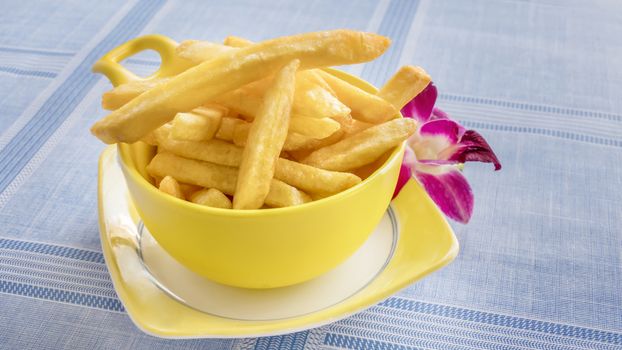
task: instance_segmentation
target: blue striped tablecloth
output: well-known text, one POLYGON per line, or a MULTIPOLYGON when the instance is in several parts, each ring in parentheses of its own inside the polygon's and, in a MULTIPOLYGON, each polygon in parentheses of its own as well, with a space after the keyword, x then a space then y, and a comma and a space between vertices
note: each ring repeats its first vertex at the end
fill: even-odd
MULTIPOLYGON (((538 1, 500 0, 261 1, 242 0, 196 1, 0 1, 0 348, 7 349, 304 349, 316 348, 441 349, 622 349, 622 76, 622 3, 615 1, 546 0, 538 1), (365 312, 320 328, 284 336, 233 340, 163 340, 146 335, 134 327, 116 296, 106 272, 98 238, 96 198, 97 159, 104 146, 88 133, 88 127, 105 113, 100 109, 100 95, 110 84, 88 70, 97 57, 126 40, 145 33, 162 33, 178 40, 192 38, 219 41, 231 33, 257 40, 292 33, 345 27, 377 32, 392 37, 394 44, 384 57, 370 64, 346 68, 373 83, 380 84, 400 65, 410 63, 426 67, 441 92, 439 105, 469 127, 482 132, 505 165, 501 173, 491 173, 489 165, 468 164, 466 171, 476 194, 476 211, 469 226, 454 225, 463 250, 450 266, 365 312)), ((154 56, 142 56, 126 62, 133 71, 146 73, 158 66, 154 56)))

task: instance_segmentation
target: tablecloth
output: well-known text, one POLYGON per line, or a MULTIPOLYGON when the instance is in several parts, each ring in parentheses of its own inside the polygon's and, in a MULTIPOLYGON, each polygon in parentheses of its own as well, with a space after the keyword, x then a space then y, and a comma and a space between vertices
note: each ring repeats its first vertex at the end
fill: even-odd
MULTIPOLYGON (((7 349, 364 349, 622 349, 622 28, 622 3, 618 1, 540 0, 456 0, 262 1, 240 0, 186 1, 135 0, 81 1, 2 1, 0 8, 0 348, 7 349), (467 127, 476 129, 486 137, 505 166, 501 172, 492 173, 490 165, 468 164, 465 171, 476 195, 475 212, 469 225, 453 224, 462 248, 454 263, 372 308, 341 321, 315 329, 282 336, 253 339, 201 340, 163 340, 142 333, 132 324, 116 296, 105 268, 98 236, 96 188, 98 156, 105 146, 89 134, 88 127, 105 113, 100 106, 100 94, 111 86, 105 79, 90 72, 91 63, 121 42, 145 33, 161 33, 178 40, 192 38, 219 41, 229 34, 256 40, 287 34, 335 28, 350 28, 381 33, 393 38, 393 45, 383 57, 373 63, 345 68, 379 85, 403 63, 425 66, 441 92, 438 104, 467 127)), ((146 55, 127 60, 129 69, 145 74, 157 67, 157 57, 146 55)))

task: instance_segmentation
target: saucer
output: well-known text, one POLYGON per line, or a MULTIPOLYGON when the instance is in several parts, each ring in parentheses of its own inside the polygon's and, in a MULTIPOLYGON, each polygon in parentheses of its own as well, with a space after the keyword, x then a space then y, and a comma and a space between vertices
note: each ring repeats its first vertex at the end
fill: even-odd
POLYGON ((410 181, 392 203, 379 224, 362 247, 343 263, 322 276, 297 285, 275 289, 253 290, 221 285, 198 275, 185 268, 161 248, 142 223, 131 201, 122 172, 118 164, 116 146, 108 146, 101 155, 99 163, 99 211, 100 237, 107 266, 116 291, 128 314, 137 327, 151 335, 168 338, 209 338, 265 336, 292 332, 320 326, 346 317, 380 302, 399 290, 452 261, 458 253, 458 243, 450 226, 424 191, 415 181, 410 181))

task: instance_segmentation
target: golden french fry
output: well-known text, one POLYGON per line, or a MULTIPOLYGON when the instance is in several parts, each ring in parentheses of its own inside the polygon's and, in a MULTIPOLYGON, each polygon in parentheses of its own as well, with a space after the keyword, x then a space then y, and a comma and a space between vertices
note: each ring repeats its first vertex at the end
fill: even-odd
POLYGON ((180 188, 185 198, 190 198, 191 195, 196 192, 202 189, 202 187, 200 186, 189 184, 183 183, 179 183, 180 188))
POLYGON ((373 126, 375 124, 368 123, 358 120, 354 119, 350 116, 344 116, 340 117, 333 117, 333 119, 339 123, 342 129, 347 136, 355 134, 368 128, 373 126))
POLYGON ((234 136, 234 132, 237 125, 245 122, 239 119, 230 117, 225 117, 221 119, 220 126, 218 130, 215 135, 216 138, 227 141, 232 141, 234 136))
POLYGON ((107 110, 115 110, 121 107, 142 93, 159 85, 169 80, 168 78, 158 78, 160 79, 138 80, 132 81, 118 86, 109 91, 105 92, 102 96, 102 107, 107 110))
POLYGON ((198 64, 202 62, 213 58, 224 53, 231 52, 232 48, 221 44, 206 41, 190 40, 185 40, 178 45, 175 51, 176 55, 189 61, 193 64, 198 64))
POLYGON ((296 93, 292 110, 295 115, 300 115, 318 118, 329 118, 339 116, 349 115, 351 111, 346 105, 339 100, 329 91, 314 82, 315 78, 315 73, 308 71, 303 71, 298 73, 296 84, 296 93))
POLYGON ((176 197, 180 199, 184 199, 184 195, 180 187, 180 184, 172 177, 166 174, 159 184, 159 190, 172 196, 176 197))
POLYGON ((431 77, 420 67, 407 65, 400 68, 400 70, 392 76, 389 80, 380 90, 377 95, 390 103, 398 110, 399 110, 421 92, 431 82, 431 77))
POLYGON ((261 208, 270 189, 271 181, 274 176, 275 165, 286 139, 293 99, 294 95, 296 72, 300 64, 299 60, 295 59, 280 70, 274 78, 273 85, 267 91, 262 105, 250 128, 239 169, 239 175, 233 202, 234 209, 257 209, 261 208))
POLYGON ((221 109, 202 107, 195 109, 190 113, 178 113, 172 121, 171 134, 170 134, 173 139, 179 140, 200 141, 212 139, 218 130, 220 126, 221 119, 226 112, 221 109))
POLYGON ((311 138, 320 139, 327 137, 331 135, 341 128, 341 125, 336 121, 330 118, 314 118, 302 116, 292 116, 289 127, 289 132, 297 133, 311 138))
POLYGON ((233 166, 237 167, 241 163, 242 155, 242 149, 225 141, 214 139, 203 141, 176 140, 171 137, 169 127, 166 125, 159 128, 154 132, 156 140, 159 146, 166 151, 171 152, 183 157, 196 159, 226 166, 233 166))
POLYGON ((308 193, 316 193, 335 194, 351 187, 361 182, 361 179, 355 175, 349 173, 343 172, 328 171, 281 158, 278 160, 275 172, 275 178, 280 180, 304 191, 308 193))
POLYGON ((391 42, 388 38, 375 34, 344 30, 334 30, 296 35, 269 40, 229 53, 225 53, 187 70, 165 82, 145 92, 97 122, 91 127, 91 132, 105 143, 125 142, 130 143, 135 142, 153 130, 169 121, 179 112, 188 111, 217 96, 273 74, 285 64, 293 59, 300 59, 302 69, 366 62, 377 57, 385 51, 391 42))
MULTIPOLYGON (((309 151, 314 150, 334 144, 343 139, 345 132, 340 129, 334 133, 326 138, 320 139, 310 139, 290 140, 289 146, 291 149, 291 151, 309 151)), ((291 132, 288 136, 292 136, 291 132)))
MULTIPOLYGON (((351 174, 325 170, 285 159, 282 152, 276 163, 274 178, 296 187, 304 191, 316 193, 335 193, 348 188, 360 182, 358 178, 351 174)), ((158 142, 164 150, 185 158, 194 159, 237 168, 241 162, 243 149, 229 143, 217 140, 201 141, 182 141, 172 140, 166 136, 166 129, 162 127, 155 132, 158 137, 158 142)))
POLYGON ((240 37, 234 36, 229 36, 224 39, 224 45, 231 47, 240 48, 241 48, 255 44, 251 41, 240 37))
POLYGON ((334 91, 338 99, 351 109, 353 117, 365 122, 377 124, 393 118, 398 114, 398 110, 385 100, 375 95, 369 93, 331 74, 324 71, 318 70, 323 79, 329 84, 334 91))
POLYGON ((142 138, 141 141, 149 145, 153 146, 157 146, 157 141, 153 131, 142 138))
POLYGON ((207 206, 226 209, 232 209, 232 202, 225 194, 218 190, 213 188, 209 189, 203 189, 193 193, 190 197, 191 202, 207 206))
MULTIPOLYGON (((147 167, 147 172, 154 178, 168 175, 177 179, 182 182, 208 188, 215 188, 229 195, 234 195, 238 175, 238 171, 236 168, 180 157, 168 152, 156 154, 147 167)), ((310 197, 306 194, 291 186, 279 180, 273 179, 265 203, 272 207, 280 207, 298 205, 310 201, 310 197)))
MULTIPOLYGON (((293 151, 308 148, 310 147, 308 145, 320 140, 317 140, 295 132, 288 132, 283 147, 283 151, 293 151)), ((251 124, 249 123, 243 122, 236 125, 233 136, 233 143, 238 146, 242 147, 246 147, 247 140, 250 130, 251 124)), ((340 132, 338 130, 336 133, 340 132)), ((333 136, 331 135, 329 138, 333 136)))
POLYGON ((328 170, 345 171, 357 168, 374 161, 387 151, 396 146, 406 139, 416 131, 416 123, 413 119, 399 118, 372 127, 346 138, 339 142, 332 145, 316 150, 303 160, 304 163, 328 170))

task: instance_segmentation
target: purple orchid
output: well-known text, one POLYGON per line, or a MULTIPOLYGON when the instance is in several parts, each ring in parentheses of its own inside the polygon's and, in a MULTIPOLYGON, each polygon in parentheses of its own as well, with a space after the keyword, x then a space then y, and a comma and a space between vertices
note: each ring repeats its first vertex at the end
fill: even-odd
POLYGON ((472 215, 474 200, 471 188, 460 170, 466 161, 476 161, 493 163, 495 170, 501 169, 501 165, 491 148, 482 136, 475 131, 466 129, 455 121, 450 119, 448 115, 434 106, 437 96, 437 89, 431 82, 423 91, 406 105, 402 110, 404 117, 416 119, 419 123, 418 128, 414 135, 408 140, 403 162, 394 195, 395 197, 413 175, 424 187, 432 199, 447 216, 461 223, 467 223, 472 215))

